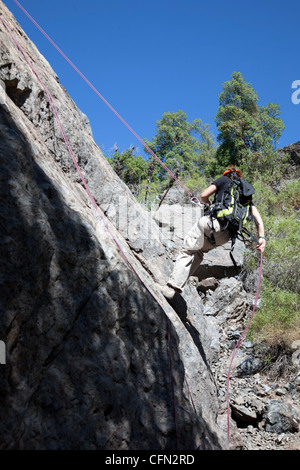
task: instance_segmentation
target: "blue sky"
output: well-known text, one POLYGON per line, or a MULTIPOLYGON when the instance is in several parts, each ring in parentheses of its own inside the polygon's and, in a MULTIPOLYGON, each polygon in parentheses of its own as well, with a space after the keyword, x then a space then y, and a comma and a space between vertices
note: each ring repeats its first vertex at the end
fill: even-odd
MULTIPOLYGON (((247 82, 251 83, 259 98, 259 104, 265 106, 269 101, 281 106, 281 116, 286 127, 279 142, 279 148, 300 140, 300 105, 292 103, 292 83, 300 78, 299 55, 300 33, 299 22, 300 0, 251 0, 216 0, 212 2, 196 0, 52 0, 48 3, 37 0, 19 0, 22 5, 140 137, 151 141, 156 132, 156 122, 161 119, 164 112, 183 110, 190 122, 198 117, 209 124, 215 137, 218 133, 215 124, 222 84, 230 79, 234 71, 241 72, 247 82)), ((129 131, 76 73, 12 0, 3 1, 54 69, 62 84, 79 107, 89 117, 95 140, 107 156, 111 153, 115 142, 122 151, 135 144, 142 153, 142 146, 129 131)))

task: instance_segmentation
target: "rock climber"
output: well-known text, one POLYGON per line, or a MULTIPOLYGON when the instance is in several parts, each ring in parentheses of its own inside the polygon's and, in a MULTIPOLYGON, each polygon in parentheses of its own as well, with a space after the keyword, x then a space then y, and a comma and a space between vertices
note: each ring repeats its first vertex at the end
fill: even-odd
MULTIPOLYGON (((176 292, 181 293, 189 277, 192 276, 202 262, 204 254, 218 246, 225 244, 230 238, 230 234, 229 230, 224 228, 218 220, 210 215, 203 215, 196 223, 187 234, 177 258, 171 275, 166 285, 159 286, 160 290, 165 297, 170 299, 173 298, 176 292), (212 243, 211 236, 212 227, 214 231, 214 244, 212 243)), ((234 177, 242 178, 242 171, 234 167, 229 167, 223 174, 223 176, 217 179, 201 193, 201 202, 207 206, 211 206, 210 197, 214 195, 214 203, 220 201, 223 193, 228 187, 234 177)), ((258 235, 258 243, 256 247, 260 252, 264 251, 266 242, 264 236, 264 226, 262 218, 257 208, 252 204, 252 214, 254 217, 256 228, 258 235)))

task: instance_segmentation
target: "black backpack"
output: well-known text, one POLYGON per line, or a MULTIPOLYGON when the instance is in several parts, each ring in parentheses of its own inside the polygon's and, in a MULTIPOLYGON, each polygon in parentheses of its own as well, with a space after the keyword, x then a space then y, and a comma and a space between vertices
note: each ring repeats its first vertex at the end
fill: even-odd
POLYGON ((252 185, 243 178, 235 177, 230 183, 222 195, 221 200, 213 203, 208 212, 210 214, 212 222, 212 230, 210 234, 210 239, 212 244, 215 244, 213 222, 213 218, 216 218, 221 224, 223 230, 229 229, 232 245, 230 255, 236 267, 235 261, 232 255, 233 246, 237 238, 241 239, 243 241, 252 241, 252 240, 258 244, 258 242, 254 236, 243 226, 245 222, 253 220, 257 223, 257 222, 252 213, 252 197, 255 191, 252 185))
POLYGON ((233 233, 241 230, 245 222, 252 220, 252 196, 255 192, 254 187, 243 178, 235 177, 230 183, 222 195, 221 201, 213 204, 212 211, 212 215, 220 221, 224 230, 228 228, 233 233))

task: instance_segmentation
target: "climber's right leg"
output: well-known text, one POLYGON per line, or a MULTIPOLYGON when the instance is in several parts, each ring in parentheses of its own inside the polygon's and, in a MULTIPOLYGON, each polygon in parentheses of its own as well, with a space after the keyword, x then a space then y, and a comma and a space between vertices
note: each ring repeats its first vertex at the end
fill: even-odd
POLYGON ((181 293, 189 277, 197 270, 203 259, 204 254, 218 246, 227 242, 229 238, 229 231, 222 231, 221 227, 218 221, 214 221, 215 236, 216 244, 212 244, 210 238, 210 233, 212 229, 212 224, 210 216, 202 216, 188 233, 184 240, 183 247, 179 253, 174 266, 173 271, 166 286, 160 286, 160 289, 164 296, 168 298, 173 298, 176 292, 181 293))

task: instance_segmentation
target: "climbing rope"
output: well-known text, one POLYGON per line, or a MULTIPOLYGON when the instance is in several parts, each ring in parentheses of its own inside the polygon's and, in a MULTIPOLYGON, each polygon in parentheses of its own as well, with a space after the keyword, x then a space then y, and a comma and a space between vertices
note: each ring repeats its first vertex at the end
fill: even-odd
POLYGON ((171 348, 171 344, 170 325, 170 321, 167 315, 166 316, 166 321, 168 340, 169 358, 170 378, 171 384, 172 396, 173 412, 174 416, 175 436, 175 440, 176 450, 178 450, 178 438, 177 423, 176 406, 175 402, 174 385, 174 380, 172 363, 171 348))
MULTIPOLYGON (((77 162, 69 141, 63 127, 56 108, 51 95, 41 79, 39 75, 27 57, 27 56, 16 38, 14 37, 3 18, 0 15, 0 20, 17 47, 22 54, 25 60, 44 90, 49 100, 50 106, 53 112, 59 128, 62 135, 68 151, 84 186, 95 208, 107 230, 120 251, 125 261, 149 294, 151 295, 153 299, 157 302, 157 300, 141 278, 121 247, 120 242, 117 240, 109 226, 106 222, 105 218, 95 200, 93 196, 77 162)), ((178 449, 178 437, 175 398, 172 360, 170 333, 170 325, 168 316, 165 314, 167 323, 168 341, 169 360, 170 368, 170 377, 173 408, 175 432, 176 450, 178 449)))
MULTIPOLYGON (((152 293, 145 284, 122 249, 118 241, 112 232, 106 221, 89 188, 73 153, 70 143, 66 135, 50 93, 40 78, 37 72, 31 64, 22 48, 10 31, 3 19, 0 17, 1 22, 20 51, 32 71, 43 88, 48 97, 51 108, 53 112, 69 153, 84 186, 95 208, 106 228, 109 232, 112 238, 118 247, 124 259, 142 284, 154 299, 154 297, 152 293)), ((200 201, 196 198, 192 194, 175 175, 158 157, 110 104, 73 63, 48 35, 17 0, 13 0, 17 5, 31 21, 50 42, 63 57, 88 85, 121 121, 136 138, 170 175, 182 188, 191 198, 191 202, 198 205, 201 205, 200 201)), ((229 385, 232 362, 240 346, 246 335, 255 312, 258 299, 261 281, 262 263, 262 252, 261 257, 259 280, 256 297, 252 314, 250 320, 241 337, 233 353, 230 363, 227 379, 227 409, 228 413, 227 430, 228 444, 230 440, 230 416, 229 393, 229 385)), ((172 363, 169 334, 168 330, 169 351, 173 404, 176 440, 176 450, 178 440, 177 433, 176 410, 174 396, 174 389, 172 371, 172 363)))
POLYGON ((227 387, 226 391, 227 403, 227 436, 228 446, 230 443, 230 406, 229 387, 231 371, 232 365, 235 357, 240 347, 246 336, 248 330, 250 326, 257 307, 257 303, 258 301, 261 284, 262 276, 262 264, 263 256, 261 251, 260 254, 260 263, 258 281, 257 290, 252 312, 249 320, 244 330, 241 335, 239 340, 235 347, 230 362, 227 377, 227 387))
POLYGON ((134 130, 130 126, 120 115, 95 87, 66 55, 49 36, 42 28, 32 17, 18 1, 19 0, 13 0, 17 5, 24 13, 30 20, 40 31, 63 57, 70 65, 81 77, 87 84, 98 96, 127 128, 147 150, 158 162, 170 175, 182 188, 192 199, 193 195, 183 184, 176 176, 159 158, 152 150, 134 130))

